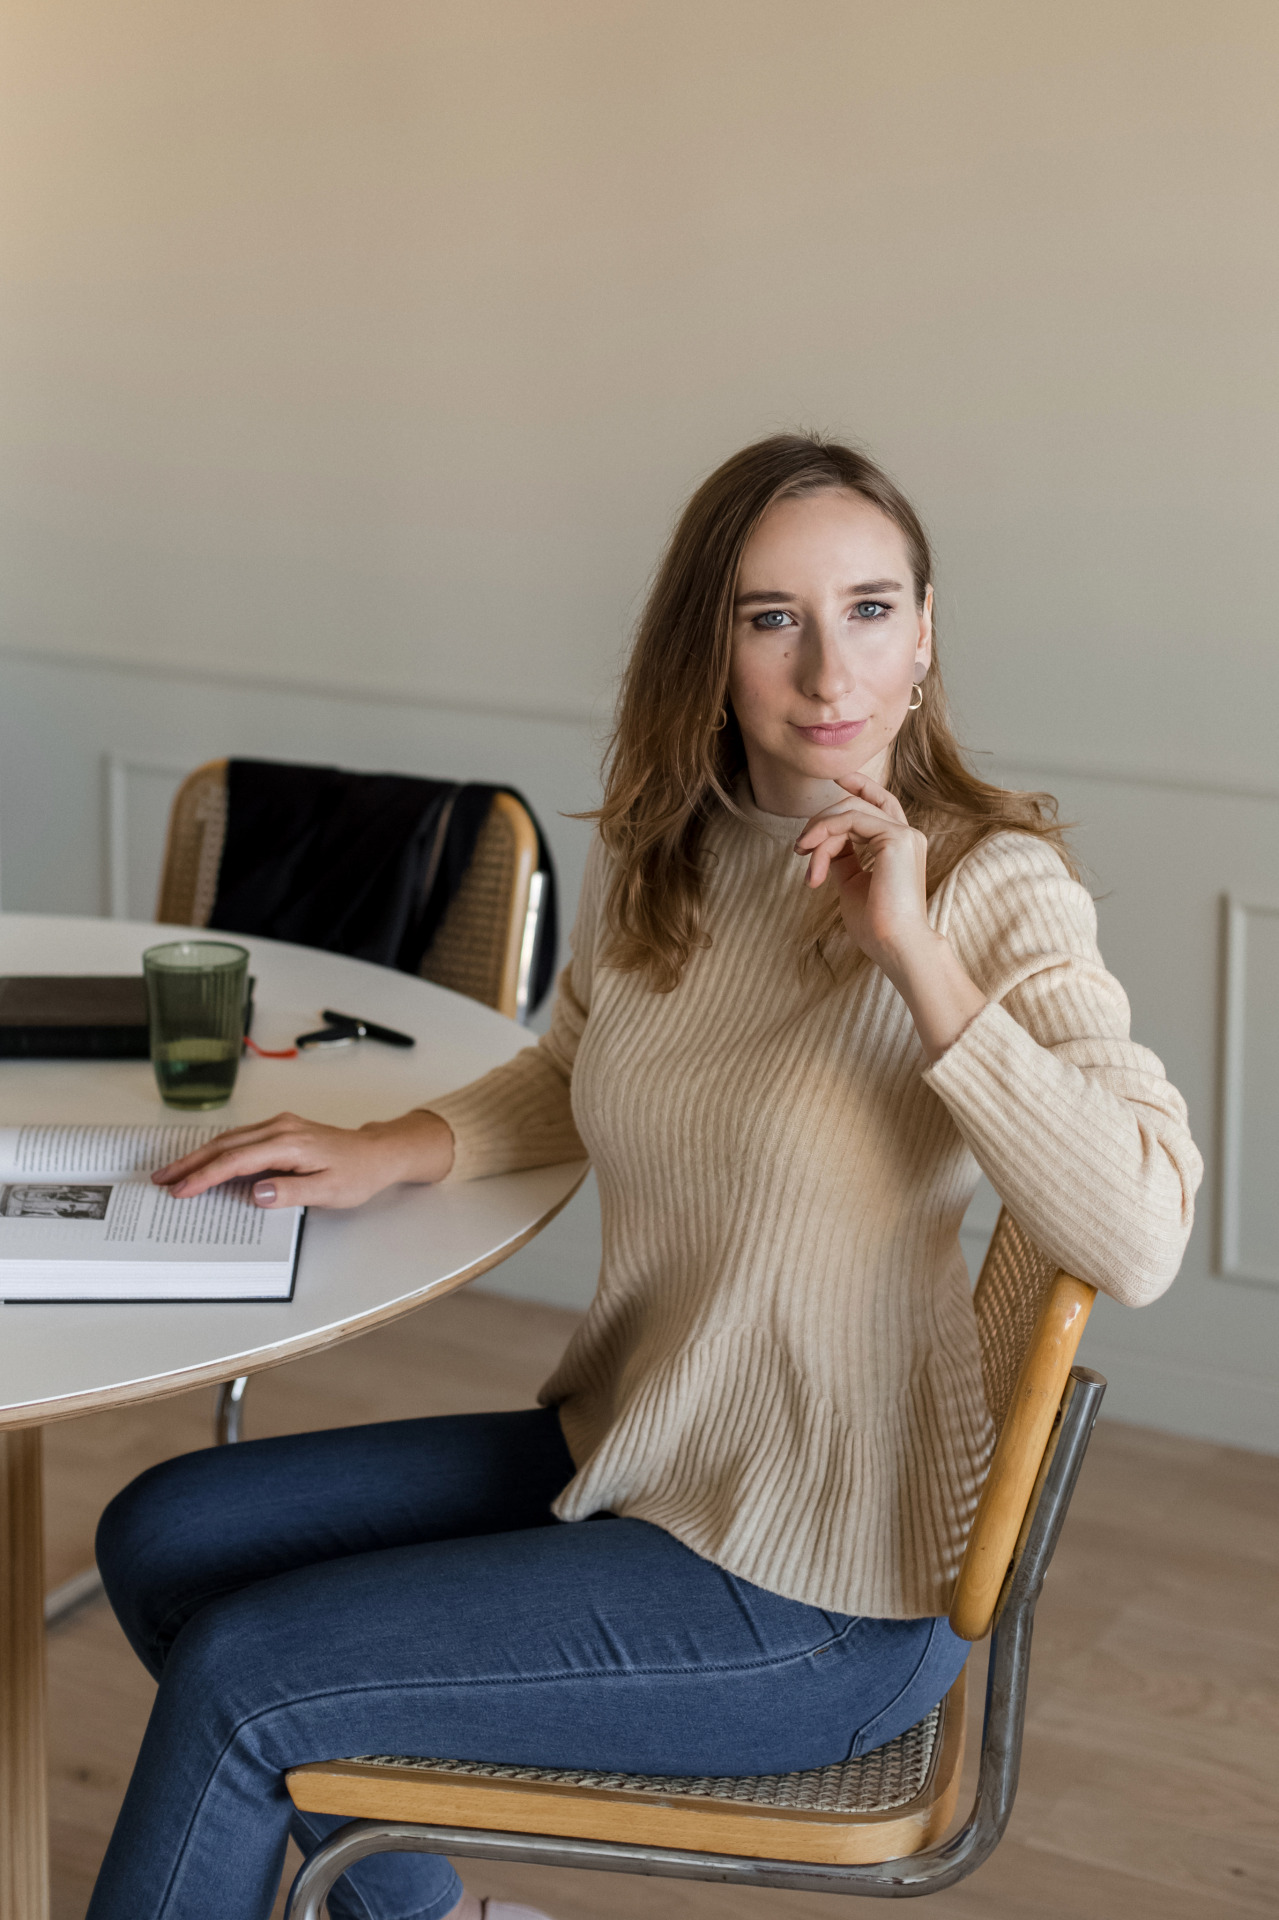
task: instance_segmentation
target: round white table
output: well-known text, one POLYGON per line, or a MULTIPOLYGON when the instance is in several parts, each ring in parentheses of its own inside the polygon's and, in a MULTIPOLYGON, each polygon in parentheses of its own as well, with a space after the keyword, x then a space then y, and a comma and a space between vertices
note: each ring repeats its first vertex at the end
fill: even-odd
MULTIPOLYGON (((394 1188, 358 1210, 310 1214, 293 1297, 289 1302, 0 1305, 0 1439, 6 1452, 0 1486, 4 1563, 0 1580, 0 1920, 46 1920, 48 1899, 40 1429, 50 1421, 234 1378, 340 1342, 460 1286, 497 1264, 537 1233, 572 1196, 585 1174, 583 1162, 495 1177, 472 1185, 394 1188)), ((256 979, 254 1037, 264 1048, 287 1046, 329 1007, 409 1033, 418 1041, 413 1051, 367 1041, 278 1061, 245 1057, 231 1103, 208 1118, 230 1126, 286 1109, 339 1125, 393 1116, 475 1078, 530 1043, 527 1032, 480 1004, 405 974, 315 950, 245 937, 256 979)), ((167 1118, 148 1062, 2 1060, 0 1064, 0 1126, 55 1121, 161 1123, 167 1118)), ((33 915, 0 915, 0 975, 138 973, 144 948, 171 936, 152 924, 33 915)))

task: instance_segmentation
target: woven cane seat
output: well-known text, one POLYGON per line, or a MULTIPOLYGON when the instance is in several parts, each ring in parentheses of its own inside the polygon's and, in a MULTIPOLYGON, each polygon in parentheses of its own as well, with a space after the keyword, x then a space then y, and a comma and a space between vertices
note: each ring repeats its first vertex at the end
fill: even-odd
POLYGON ((852 1761, 786 1775, 673 1777, 389 1755, 369 1755, 296 1767, 286 1776, 290 1796, 303 1811, 444 1827, 610 1839, 763 1859, 853 1862, 891 1858, 916 1852, 940 1836, 952 1818, 962 1762, 966 1687, 963 1673, 943 1702, 901 1736, 852 1761))
POLYGON ((673 1777, 527 1767, 452 1760, 375 1755, 360 1756, 355 1764, 518 1782, 537 1782, 604 1791, 730 1802, 742 1805, 848 1814, 865 1814, 898 1808, 917 1798, 927 1779, 941 1720, 940 1705, 898 1738, 854 1760, 809 1771, 752 1777, 673 1777))

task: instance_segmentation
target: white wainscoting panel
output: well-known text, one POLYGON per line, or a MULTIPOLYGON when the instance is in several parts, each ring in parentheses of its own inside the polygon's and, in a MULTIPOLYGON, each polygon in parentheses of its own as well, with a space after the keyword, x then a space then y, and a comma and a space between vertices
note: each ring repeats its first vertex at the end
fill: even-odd
POLYGON ((1224 1278, 1279 1288, 1279 907, 1251 905, 1228 897, 1224 904, 1225 917, 1219 1223, 1219 1270, 1224 1278))
POLYGON ((188 768, 138 762, 110 752, 104 756, 107 809, 106 832, 107 856, 106 888, 110 918, 135 921, 154 918, 171 802, 188 768))

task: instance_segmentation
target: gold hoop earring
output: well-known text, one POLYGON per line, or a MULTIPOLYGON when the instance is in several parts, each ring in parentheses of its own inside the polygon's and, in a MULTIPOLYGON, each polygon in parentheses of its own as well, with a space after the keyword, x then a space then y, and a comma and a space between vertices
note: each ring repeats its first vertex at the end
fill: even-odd
POLYGON ((713 729, 715 731, 723 730, 727 724, 727 714, 726 707, 721 706, 718 719, 714 724, 713 729))
POLYGON ((923 689, 922 684, 917 684, 912 690, 912 697, 908 702, 908 711, 918 711, 923 706, 923 689), (918 699, 914 697, 917 693, 918 699))

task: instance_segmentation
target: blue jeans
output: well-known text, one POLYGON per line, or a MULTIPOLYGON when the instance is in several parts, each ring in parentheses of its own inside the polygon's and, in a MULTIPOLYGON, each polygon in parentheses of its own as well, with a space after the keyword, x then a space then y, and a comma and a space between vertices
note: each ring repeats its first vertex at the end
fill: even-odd
MULTIPOLYGON (((422 1419, 271 1439, 190 1454, 147 1471, 112 1502, 99 1526, 98 1558, 110 1600, 131 1644, 160 1685, 135 1770, 88 1912, 93 1920, 267 1920, 291 1830, 306 1854, 342 1822, 293 1811, 283 1776, 295 1764, 372 1751, 668 1774, 749 1774, 819 1767, 872 1748, 916 1722, 950 1687, 968 1651, 943 1621, 850 1618, 772 1594, 715 1567, 653 1524, 607 1515, 574 1525, 557 1522, 548 1508, 574 1470, 553 1409, 422 1419)), ((460 1898, 460 1881, 443 1857, 399 1854, 364 1861, 336 1887, 329 1903, 334 1920, 440 1920, 460 1898)))

